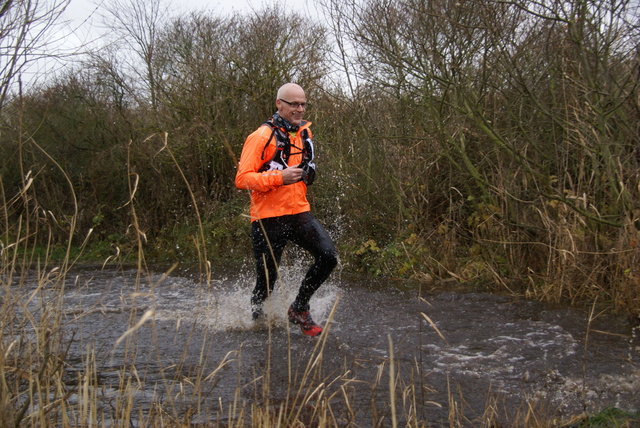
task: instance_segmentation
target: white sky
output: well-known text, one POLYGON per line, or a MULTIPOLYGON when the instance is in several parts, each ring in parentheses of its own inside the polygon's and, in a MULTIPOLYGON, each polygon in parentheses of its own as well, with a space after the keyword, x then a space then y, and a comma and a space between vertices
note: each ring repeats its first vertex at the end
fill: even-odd
MULTIPOLYGON (((249 13, 271 5, 276 5, 280 7, 289 8, 303 15, 316 17, 320 15, 318 9, 313 0, 164 0, 174 14, 187 13, 191 11, 209 11, 216 16, 226 16, 234 12, 249 13)), ((63 19, 67 24, 66 31, 62 30, 61 33, 69 34, 64 43, 65 46, 84 46, 104 32, 102 28, 102 16, 104 12, 104 5, 108 4, 109 0, 71 0, 64 14, 63 19)))
MULTIPOLYGON (((276 4, 280 7, 287 7, 304 14, 318 15, 313 0, 165 0, 171 9, 176 11, 176 13, 194 11, 210 11, 217 15, 226 15, 235 12, 250 12, 254 10, 259 10, 266 6, 276 4)), ((74 26, 82 24, 86 27, 100 24, 100 17, 102 5, 107 4, 109 0, 71 0, 71 1, 65 12, 65 19, 68 19, 71 25, 74 26)))
MULTIPOLYGON (((24 81, 30 83, 36 83, 73 61, 70 53, 79 53, 83 47, 91 49, 103 45, 99 37, 106 31, 102 25, 104 10, 104 5, 108 4, 109 0, 71 0, 62 17, 58 30, 52 37, 50 49, 58 53, 63 52, 63 56, 56 60, 49 59, 32 63, 23 76, 24 81)), ((234 12, 247 13, 272 5, 289 8, 303 15, 318 17, 319 14, 313 0, 164 0, 173 13, 177 15, 194 11, 208 11, 217 16, 225 16, 234 12)))

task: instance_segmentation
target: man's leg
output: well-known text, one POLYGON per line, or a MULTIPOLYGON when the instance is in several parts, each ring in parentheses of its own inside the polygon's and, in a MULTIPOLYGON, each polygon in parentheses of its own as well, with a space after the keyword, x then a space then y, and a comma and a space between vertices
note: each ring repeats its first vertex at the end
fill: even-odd
POLYGON ((262 304, 268 297, 273 290, 278 277, 278 268, 286 241, 279 236, 279 228, 277 223, 272 219, 267 219, 252 222, 252 238, 254 255, 256 262, 256 284, 252 294, 251 303, 254 320, 262 315, 262 304))
POLYGON ((297 312, 309 310, 309 302, 312 296, 331 273, 338 263, 338 253, 332 240, 324 228, 312 214, 308 212, 299 215, 299 222, 292 238, 292 241, 311 253, 314 258, 314 262, 308 270, 303 281, 296 298, 292 305, 292 309, 297 312))

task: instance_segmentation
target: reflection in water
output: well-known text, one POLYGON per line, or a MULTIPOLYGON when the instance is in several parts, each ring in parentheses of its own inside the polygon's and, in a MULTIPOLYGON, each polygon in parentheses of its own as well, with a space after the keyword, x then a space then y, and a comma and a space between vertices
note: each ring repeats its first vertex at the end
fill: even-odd
MULTIPOLYGON (((447 425, 451 405, 470 422, 482 416, 490 403, 500 403, 507 419, 530 402, 563 418, 586 411, 596 412, 610 405, 637 412, 640 390, 639 347, 631 326, 618 319, 601 316, 592 321, 586 346, 588 313, 574 309, 560 308, 510 297, 478 293, 428 292, 393 285, 335 278, 320 289, 312 301, 312 317, 325 324, 335 304, 335 316, 329 328, 321 359, 317 360, 337 408, 342 399, 345 425, 370 426, 373 420, 389 421, 388 367, 391 355, 397 366, 398 406, 411 407, 417 419, 434 426, 447 425), (401 393, 411 388, 419 402, 403 403, 401 393)), ((195 402, 217 408, 220 414, 206 413, 219 420, 227 406, 239 397, 248 402, 264 400, 265 385, 272 403, 285 402, 291 393, 291 387, 301 380, 310 358, 316 357, 318 340, 303 336, 295 327, 290 329, 285 317, 286 309, 296 295, 296 278, 302 278, 300 269, 283 269, 283 279, 265 309, 269 321, 256 327, 251 320, 249 301, 253 275, 219 278, 206 287, 184 275, 173 273, 166 278, 159 274, 136 281, 136 271, 85 270, 69 276, 65 289, 64 310, 69 339, 73 336, 69 372, 83 365, 87 349, 94 349, 102 394, 107 409, 123 380, 123 373, 135 366, 135 401, 144 408, 156 401, 174 400, 185 407, 195 402), (206 379, 208 388, 196 387, 191 379, 206 379)))

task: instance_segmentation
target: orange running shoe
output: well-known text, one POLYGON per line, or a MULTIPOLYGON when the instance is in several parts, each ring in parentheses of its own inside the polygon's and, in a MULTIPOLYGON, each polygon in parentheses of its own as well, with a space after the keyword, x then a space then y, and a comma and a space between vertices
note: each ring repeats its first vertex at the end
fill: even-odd
POLYGON ((290 322, 294 324, 300 325, 303 334, 314 337, 320 335, 323 331, 322 327, 315 323, 310 315, 308 311, 302 311, 298 312, 294 311, 292 305, 288 310, 288 317, 290 322))

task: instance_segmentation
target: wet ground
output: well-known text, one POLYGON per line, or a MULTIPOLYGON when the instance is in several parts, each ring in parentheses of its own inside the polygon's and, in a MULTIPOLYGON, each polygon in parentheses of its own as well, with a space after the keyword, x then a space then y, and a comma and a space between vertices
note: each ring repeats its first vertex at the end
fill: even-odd
POLYGON ((393 360, 396 411, 399 422, 411 418, 426 426, 448 426, 451 415, 468 426, 476 426, 488 409, 498 409, 496 418, 507 425, 529 409, 564 422, 585 411, 596 412, 610 406, 637 412, 640 408, 640 338, 628 320, 576 309, 546 305, 507 296, 423 289, 386 281, 333 278, 311 300, 313 319, 328 326, 324 340, 305 337, 294 327, 290 328, 284 317, 302 273, 298 268, 284 268, 282 281, 266 310, 269 321, 256 325, 252 322, 248 303, 253 281, 252 274, 217 277, 207 285, 196 275, 174 272, 165 277, 162 272, 139 276, 135 270, 80 270, 67 277, 64 308, 66 336, 72 340, 68 372, 83 368, 88 350, 94 353, 104 406, 113 408, 119 389, 128 382, 135 401, 143 410, 156 402, 171 402, 178 413, 195 408, 193 422, 230 419, 228 408, 254 402, 276 406, 291 400, 300 384, 324 385, 324 398, 313 394, 307 403, 320 398, 328 400, 340 424, 354 426, 391 426, 389 371, 393 360), (303 381, 306 369, 310 367, 308 378, 303 381))

